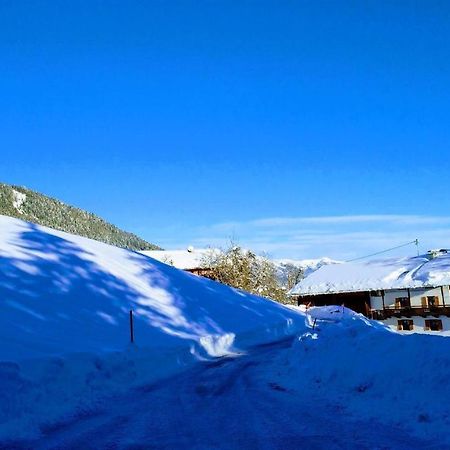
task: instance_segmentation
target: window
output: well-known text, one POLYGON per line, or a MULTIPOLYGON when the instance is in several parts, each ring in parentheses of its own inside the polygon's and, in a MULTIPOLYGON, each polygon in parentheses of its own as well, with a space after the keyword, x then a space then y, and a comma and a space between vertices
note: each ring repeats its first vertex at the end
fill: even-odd
POLYGON ((404 308, 410 308, 410 301, 409 297, 399 297, 395 299, 395 306, 397 309, 404 308))
POLYGON ((414 327, 414 325, 413 320, 405 319, 401 320, 398 320, 398 322, 397 329, 400 331, 413 331, 414 327))
POLYGON ((425 325, 424 330, 429 331, 443 331, 442 320, 438 319, 428 319, 430 320, 425 320, 425 325))
POLYGON ((437 296, 428 296, 424 297, 421 297, 422 307, 425 308, 435 307, 439 306, 439 297, 437 296))

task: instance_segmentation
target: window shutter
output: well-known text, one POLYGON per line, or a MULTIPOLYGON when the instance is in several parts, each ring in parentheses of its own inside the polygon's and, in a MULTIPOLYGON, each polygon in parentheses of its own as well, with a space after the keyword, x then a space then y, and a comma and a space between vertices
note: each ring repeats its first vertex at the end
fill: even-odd
POLYGON ((401 331, 403 329, 402 324, 402 322, 400 321, 398 321, 397 328, 398 331, 401 331))
POLYGON ((435 306, 439 306, 439 296, 435 296, 435 306))
POLYGON ((422 305, 423 308, 427 308, 428 304, 426 295, 425 297, 421 297, 421 301, 422 305))
POLYGON ((425 331, 429 331, 430 329, 430 325, 429 320, 426 320, 425 322, 424 329, 425 331))

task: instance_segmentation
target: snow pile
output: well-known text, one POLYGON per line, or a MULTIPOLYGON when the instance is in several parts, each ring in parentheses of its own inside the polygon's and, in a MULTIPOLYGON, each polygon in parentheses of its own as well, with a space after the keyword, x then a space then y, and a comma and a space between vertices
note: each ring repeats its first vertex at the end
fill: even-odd
POLYGON ((379 259, 360 262, 327 265, 312 273, 297 284, 289 293, 296 295, 310 295, 343 292, 411 288, 429 287, 450 284, 450 254, 445 253, 433 258, 430 254, 414 257, 379 259))
MULTIPOLYGON (((386 449, 450 449, 450 410, 447 400, 450 396, 450 355, 444 340, 431 336, 404 336, 391 332, 382 325, 342 307, 311 308, 308 328, 298 336, 255 347, 246 354, 205 362, 161 383, 145 384, 112 398, 106 398, 92 409, 84 409, 65 423, 49 424, 39 442, 30 442, 27 448, 148 448, 196 448, 233 449, 250 448, 273 449, 346 449, 353 450, 386 449)), ((111 380, 104 375, 118 371, 124 384, 129 384, 140 365, 134 360, 129 360, 134 364, 126 366, 122 359, 103 363, 97 360, 98 370, 91 370, 89 386, 111 385, 111 380)), ((59 373, 63 375, 67 370, 59 367, 59 373)))
POLYGON ((199 360, 244 351, 251 345, 272 341, 304 329, 304 316, 281 305, 179 270, 140 254, 0 215, 0 416, 0 437, 38 432, 43 420, 52 420, 76 408, 84 408, 97 398, 124 386, 128 386, 144 377, 148 382, 180 371, 199 360), (135 344, 130 346, 129 310, 133 311, 135 344))
MULTIPOLYGON (((405 430, 412 436, 416 436, 428 444, 427 448, 450 448, 450 437, 448 433, 450 425, 450 408, 447 401, 450 396, 450 355, 447 341, 435 336, 414 335, 406 336, 391 331, 381 324, 341 307, 311 308, 311 316, 317 318, 314 329, 299 337, 289 351, 279 355, 273 360, 275 381, 300 402, 307 392, 314 392, 321 405, 329 405, 340 415, 347 414, 370 423, 383 423, 395 427, 398 431, 405 430)), ((418 440, 413 448, 424 448, 418 440)), ((405 448, 412 448, 405 443, 405 448)), ((392 448, 399 448, 392 444, 392 448)))
POLYGON ((17 359, 75 352, 104 352, 124 349, 129 339, 129 310, 133 310, 136 341, 139 346, 158 350, 196 347, 207 352, 200 339, 208 335, 212 339, 233 335, 236 341, 232 345, 245 345, 244 336, 249 342, 274 339, 277 332, 287 331, 293 321, 303 318, 278 304, 181 271, 137 253, 111 246, 95 241, 42 227, 0 215, 0 339, 5 345, 0 345, 0 359, 17 359))

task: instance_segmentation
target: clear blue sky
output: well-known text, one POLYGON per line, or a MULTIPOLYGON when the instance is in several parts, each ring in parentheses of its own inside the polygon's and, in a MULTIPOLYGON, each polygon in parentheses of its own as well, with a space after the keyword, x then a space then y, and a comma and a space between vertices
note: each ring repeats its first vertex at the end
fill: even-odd
POLYGON ((108 1, 58 2, 5 0, 0 3, 0 181, 26 186, 94 212, 120 226, 167 247, 221 243, 231 235, 259 251, 266 250, 277 256, 300 258, 321 256, 350 257, 420 237, 424 246, 450 246, 450 176, 450 3, 423 1, 414 2, 212 1, 206 2, 108 1))

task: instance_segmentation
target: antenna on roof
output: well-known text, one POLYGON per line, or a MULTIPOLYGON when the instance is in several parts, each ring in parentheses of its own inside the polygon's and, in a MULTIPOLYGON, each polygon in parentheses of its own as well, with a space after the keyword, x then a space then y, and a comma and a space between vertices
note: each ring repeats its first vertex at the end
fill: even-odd
POLYGON ((419 243, 418 239, 415 239, 415 240, 404 244, 381 251, 367 255, 349 260, 345 261, 346 262, 351 262, 363 259, 381 254, 400 248, 413 244, 417 245, 417 255, 419 255, 418 243, 419 243))

